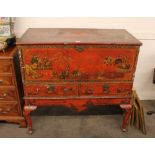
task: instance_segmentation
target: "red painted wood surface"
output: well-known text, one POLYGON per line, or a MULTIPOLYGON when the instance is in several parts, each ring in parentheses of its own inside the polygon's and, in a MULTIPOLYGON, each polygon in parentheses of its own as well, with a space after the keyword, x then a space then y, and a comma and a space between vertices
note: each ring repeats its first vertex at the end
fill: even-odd
POLYGON ((123 96, 130 96, 132 91, 132 84, 130 83, 95 83, 87 82, 85 83, 80 83, 82 84, 77 83, 71 84, 73 83, 61 84, 44 84, 40 85, 36 84, 29 84, 25 85, 24 89, 25 91, 25 96, 30 97, 63 97, 68 96, 66 97, 88 96, 92 96, 90 97, 97 96, 123 96))
POLYGON ((90 106, 105 105, 115 105, 126 104, 130 104, 130 102, 131 98, 103 98, 105 99, 97 98, 98 99, 92 98, 93 99, 89 98, 90 99, 86 98, 77 99, 75 98, 71 99, 67 98, 69 99, 64 99, 58 98, 60 99, 36 99, 38 100, 34 99, 25 99, 25 103, 26 105, 43 106, 64 106, 72 110, 78 111, 82 111, 87 109, 90 106))
POLYGON ((136 49, 132 48, 116 48, 118 49, 112 48, 95 48, 95 45, 93 48, 89 47, 82 47, 81 52, 77 51, 76 49, 69 46, 63 48, 58 46, 58 47, 48 49, 40 48, 30 48, 22 50, 22 60, 23 60, 22 64, 24 68, 24 81, 43 81, 47 82, 48 81, 53 82, 60 81, 58 82, 67 81, 103 81, 108 80, 106 81, 112 80, 110 81, 117 80, 132 80, 135 64, 137 57, 137 53, 136 49))
MULTIPOLYGON (((29 29, 17 42, 19 53, 25 97, 24 95, 25 102, 24 113, 29 129, 29 133, 32 133, 32 121, 30 116, 30 112, 37 109, 37 106, 64 106, 72 110, 79 111, 85 110, 91 106, 108 105, 125 105, 120 107, 125 109, 125 111, 130 111, 132 106, 131 105, 132 89, 138 54, 141 43, 125 30, 113 30, 91 29, 29 29), (129 107, 128 110, 123 107, 129 107)), ((128 121, 130 113, 126 112, 123 121, 122 127, 124 131, 128 121)))
POLYGON ((29 28, 19 40, 17 40, 17 45, 39 45, 44 44, 42 45, 53 44, 80 44, 99 44, 113 45, 111 44, 117 45, 115 44, 122 45, 126 45, 139 46, 143 44, 124 29, 98 29, 78 28, 33 28, 29 28))
POLYGON ((25 85, 25 96, 38 97, 52 97, 69 96, 78 96, 78 85, 72 84, 64 84, 66 85, 59 84, 55 85, 51 84, 42 85, 38 85, 34 84, 36 85, 25 85))
POLYGON ((126 96, 131 95, 132 89, 132 84, 130 83, 92 83, 94 84, 90 83, 83 83, 85 84, 80 84, 82 85, 78 88, 80 88, 79 93, 80 96, 126 96))

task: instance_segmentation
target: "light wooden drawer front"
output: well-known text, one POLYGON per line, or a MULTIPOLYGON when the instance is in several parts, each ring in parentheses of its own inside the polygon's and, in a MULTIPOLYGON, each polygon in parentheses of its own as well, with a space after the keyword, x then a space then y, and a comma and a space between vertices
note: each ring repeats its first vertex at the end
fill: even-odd
POLYGON ((126 96, 131 95, 132 91, 132 84, 130 83, 85 83, 80 85, 80 91, 79 89, 80 95, 81 96, 126 96))
POLYGON ((13 72, 12 68, 12 64, 10 62, 6 61, 7 62, 3 61, 0 61, 0 74, 11 73, 13 72))
POLYGON ((57 85, 49 84, 47 85, 27 85, 24 87, 26 97, 27 96, 34 96, 45 97, 49 97, 64 96, 64 97, 67 96, 77 96, 78 94, 78 86, 73 84, 61 84, 57 85))
POLYGON ((5 87, 1 88, 0 89, 0 101, 13 101, 17 100, 17 96, 15 88, 10 88, 12 87, 8 88, 3 88, 5 87))
POLYGON ((10 76, 1 76, 0 74, 0 86, 10 86, 14 85, 14 77, 10 76))
POLYGON ((18 109, 17 104, 12 104, 6 103, 8 104, 0 104, 0 116, 15 116, 19 115, 19 113, 18 109))

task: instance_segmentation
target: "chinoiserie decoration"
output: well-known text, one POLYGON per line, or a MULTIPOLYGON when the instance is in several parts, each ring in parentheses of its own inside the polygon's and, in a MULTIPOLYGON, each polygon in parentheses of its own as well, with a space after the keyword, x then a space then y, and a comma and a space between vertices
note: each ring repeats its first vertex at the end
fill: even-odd
POLYGON ((56 29, 32 28, 27 30, 21 38, 16 42, 20 61, 20 66, 24 90, 24 106, 23 111, 28 127, 28 133, 32 134, 33 130, 31 117, 30 113, 38 108, 36 107, 45 106, 52 106, 65 108, 74 113, 84 112, 94 108, 100 108, 105 105, 118 105, 122 108, 124 113, 121 127, 122 131, 127 131, 127 126, 132 110, 133 105, 132 102, 132 90, 134 77, 138 56, 139 48, 143 44, 125 30, 91 29, 74 29, 66 28, 56 29))
POLYGON ((8 46, 12 46, 15 42, 14 27, 14 18, 10 17, 0 17, 0 51, 6 52, 5 51, 5 50, 8 46))

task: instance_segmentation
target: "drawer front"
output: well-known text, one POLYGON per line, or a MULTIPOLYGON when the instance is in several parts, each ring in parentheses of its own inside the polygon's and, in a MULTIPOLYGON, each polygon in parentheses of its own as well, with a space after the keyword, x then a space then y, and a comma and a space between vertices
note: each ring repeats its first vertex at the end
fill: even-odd
POLYGON ((126 96, 131 95, 132 91, 132 84, 130 83, 92 83, 94 84, 90 83, 85 83, 80 85, 80 91, 79 89, 80 95, 81 96, 126 96))
POLYGON ((0 86, 10 86, 14 85, 14 77, 10 76, 1 76, 0 74, 0 86))
POLYGON ((12 64, 10 62, 6 61, 7 62, 3 61, 0 60, 0 74, 11 73, 13 72, 12 68, 12 64))
POLYGON ((17 96, 15 88, 6 88, 2 87, 4 88, 0 88, 0 101, 16 101, 17 100, 17 96))
POLYGON ((94 106, 107 105, 115 105, 126 104, 130 104, 131 98, 115 98, 101 99, 97 98, 99 99, 91 98, 93 99, 88 99, 82 98, 84 99, 58 99, 60 100, 56 99, 36 99, 38 100, 32 99, 34 100, 30 99, 26 99, 25 102, 26 105, 30 105, 45 106, 51 105, 52 106, 60 106, 58 107, 62 106, 70 109, 76 111, 80 111, 87 110, 89 108, 96 107, 94 106))
POLYGON ((17 104, 12 104, 6 103, 8 104, 0 104, 0 116, 15 116, 19 115, 19 113, 18 109, 17 104))
POLYGON ((48 97, 65 96, 63 97, 68 96, 77 96, 78 94, 78 86, 76 85, 71 84, 69 85, 70 84, 58 85, 49 84, 47 85, 25 85, 24 88, 25 92, 25 96, 30 96, 35 97, 33 96, 44 97, 48 97))
POLYGON ((27 48, 23 48, 20 52, 21 61, 21 65, 23 73, 23 79, 26 81, 63 81, 67 82, 76 81, 105 81, 132 80, 133 76, 133 73, 135 69, 135 65, 137 58, 138 51, 136 47, 128 48, 117 47, 117 48, 113 47, 95 46, 89 46, 85 45, 77 46, 72 45, 60 46, 56 45, 51 48, 33 48, 29 47, 27 48))

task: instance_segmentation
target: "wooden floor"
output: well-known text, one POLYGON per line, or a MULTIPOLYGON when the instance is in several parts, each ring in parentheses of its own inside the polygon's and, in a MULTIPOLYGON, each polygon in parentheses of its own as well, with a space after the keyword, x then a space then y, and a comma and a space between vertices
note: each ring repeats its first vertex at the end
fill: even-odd
POLYGON ((90 137, 95 138, 110 137, 114 137, 118 138, 125 137, 145 137, 143 138, 151 137, 155 137, 155 114, 153 115, 147 116, 146 112, 151 110, 155 110, 155 101, 142 101, 144 107, 146 124, 147 134, 145 135, 143 134, 138 130, 134 128, 129 126, 128 129, 129 131, 126 133, 121 132, 120 127, 121 122, 122 118, 122 114, 118 111, 119 114, 109 115, 88 115, 82 116, 84 115, 56 116, 37 116, 36 117, 37 113, 32 116, 34 128, 35 130, 33 135, 27 135, 26 133, 27 129, 19 128, 18 125, 1 122, 0 125, 0 137, 45 137, 49 138, 56 137, 68 137, 66 138, 79 137, 83 138, 90 137))

